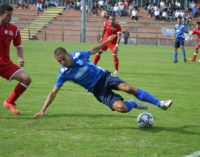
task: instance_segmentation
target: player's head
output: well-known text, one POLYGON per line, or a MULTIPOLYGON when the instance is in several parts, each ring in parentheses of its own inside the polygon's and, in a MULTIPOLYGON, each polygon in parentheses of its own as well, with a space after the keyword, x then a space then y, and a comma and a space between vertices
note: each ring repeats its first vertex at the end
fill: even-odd
POLYGON ((177 19, 177 23, 180 24, 182 24, 182 17, 179 16, 177 19))
POLYGON ((110 16, 109 14, 109 21, 113 26, 116 22, 116 19, 115 15, 111 14, 110 16))
POLYGON ((200 21, 197 21, 196 24, 196 26, 199 30, 200 28, 200 21))
POLYGON ((11 21, 13 8, 12 6, 7 4, 2 4, 4 5, 0 5, 0 15, 2 19, 1 20, 2 25, 3 24, 7 24, 11 21))
POLYGON ((71 58, 69 54, 64 48, 61 47, 57 48, 54 52, 54 56, 57 61, 62 65, 66 67, 70 67, 73 63, 73 60, 71 58))

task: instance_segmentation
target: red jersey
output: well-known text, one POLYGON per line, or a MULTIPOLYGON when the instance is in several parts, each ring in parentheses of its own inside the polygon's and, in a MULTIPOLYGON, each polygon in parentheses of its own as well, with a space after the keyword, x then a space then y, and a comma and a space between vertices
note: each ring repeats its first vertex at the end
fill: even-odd
POLYGON ((13 41, 13 45, 17 47, 20 47, 21 45, 21 36, 19 31, 17 27, 18 26, 12 25, 14 24, 2 25, 0 23, 0 67, 1 65, 5 65, 13 62, 10 59, 10 53, 9 55, 10 49, 10 45, 11 41, 13 41))
POLYGON ((106 39, 111 35, 115 34, 116 36, 111 42, 114 43, 118 42, 117 41, 117 33, 121 33, 121 26, 117 23, 113 26, 110 25, 112 24, 108 21, 105 21, 104 24, 104 29, 105 33, 103 39, 104 41, 106 39))
POLYGON ((197 28, 193 29, 192 34, 192 35, 196 34, 198 37, 199 39, 200 37, 200 29, 197 28))

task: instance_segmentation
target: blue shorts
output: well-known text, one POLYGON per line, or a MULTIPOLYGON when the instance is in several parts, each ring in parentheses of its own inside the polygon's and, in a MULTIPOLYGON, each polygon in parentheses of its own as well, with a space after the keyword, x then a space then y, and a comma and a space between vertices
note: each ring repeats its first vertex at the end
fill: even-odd
POLYGON ((184 40, 186 39, 182 38, 176 38, 175 42, 174 43, 174 48, 179 48, 180 46, 184 46, 184 40))
POLYGON ((93 93, 97 100, 102 103, 106 105, 112 109, 112 106, 114 102, 118 100, 122 100, 123 102, 123 98, 120 95, 115 93, 112 91, 113 89, 117 90, 116 87, 116 85, 123 83, 125 83, 124 81, 117 77, 112 75, 110 72, 106 71, 99 81, 98 82, 93 91, 93 93))

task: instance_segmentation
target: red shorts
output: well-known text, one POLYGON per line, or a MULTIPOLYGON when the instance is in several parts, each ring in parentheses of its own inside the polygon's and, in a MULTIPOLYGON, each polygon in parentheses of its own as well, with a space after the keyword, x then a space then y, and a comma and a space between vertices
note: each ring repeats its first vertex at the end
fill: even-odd
POLYGON ((14 76, 17 71, 21 70, 20 67, 19 67, 16 65, 12 63, 9 64, 1 66, 0 64, 0 76, 8 80, 11 80, 13 76, 14 76))
MULTIPOLYGON (((115 50, 116 44, 117 43, 110 43, 110 42, 107 44, 102 48, 100 49, 103 51, 105 51, 109 48, 111 51, 113 55, 118 53, 119 52, 115 50)), ((101 44, 103 42, 102 40, 101 44)))

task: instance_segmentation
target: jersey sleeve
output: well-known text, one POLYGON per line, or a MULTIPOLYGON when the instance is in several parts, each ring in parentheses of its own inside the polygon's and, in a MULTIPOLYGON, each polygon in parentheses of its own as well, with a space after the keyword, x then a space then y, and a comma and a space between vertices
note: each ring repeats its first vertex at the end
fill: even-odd
POLYGON ((19 30, 17 28, 14 39, 13 40, 13 45, 17 47, 21 46, 21 35, 19 30))
POLYGON ((63 77, 61 72, 60 71, 58 75, 54 86, 57 88, 60 88, 64 83, 66 81, 63 77))
POLYGON ((91 55, 91 51, 82 51, 81 54, 81 58, 82 58, 85 59, 83 58, 89 59, 91 55))

